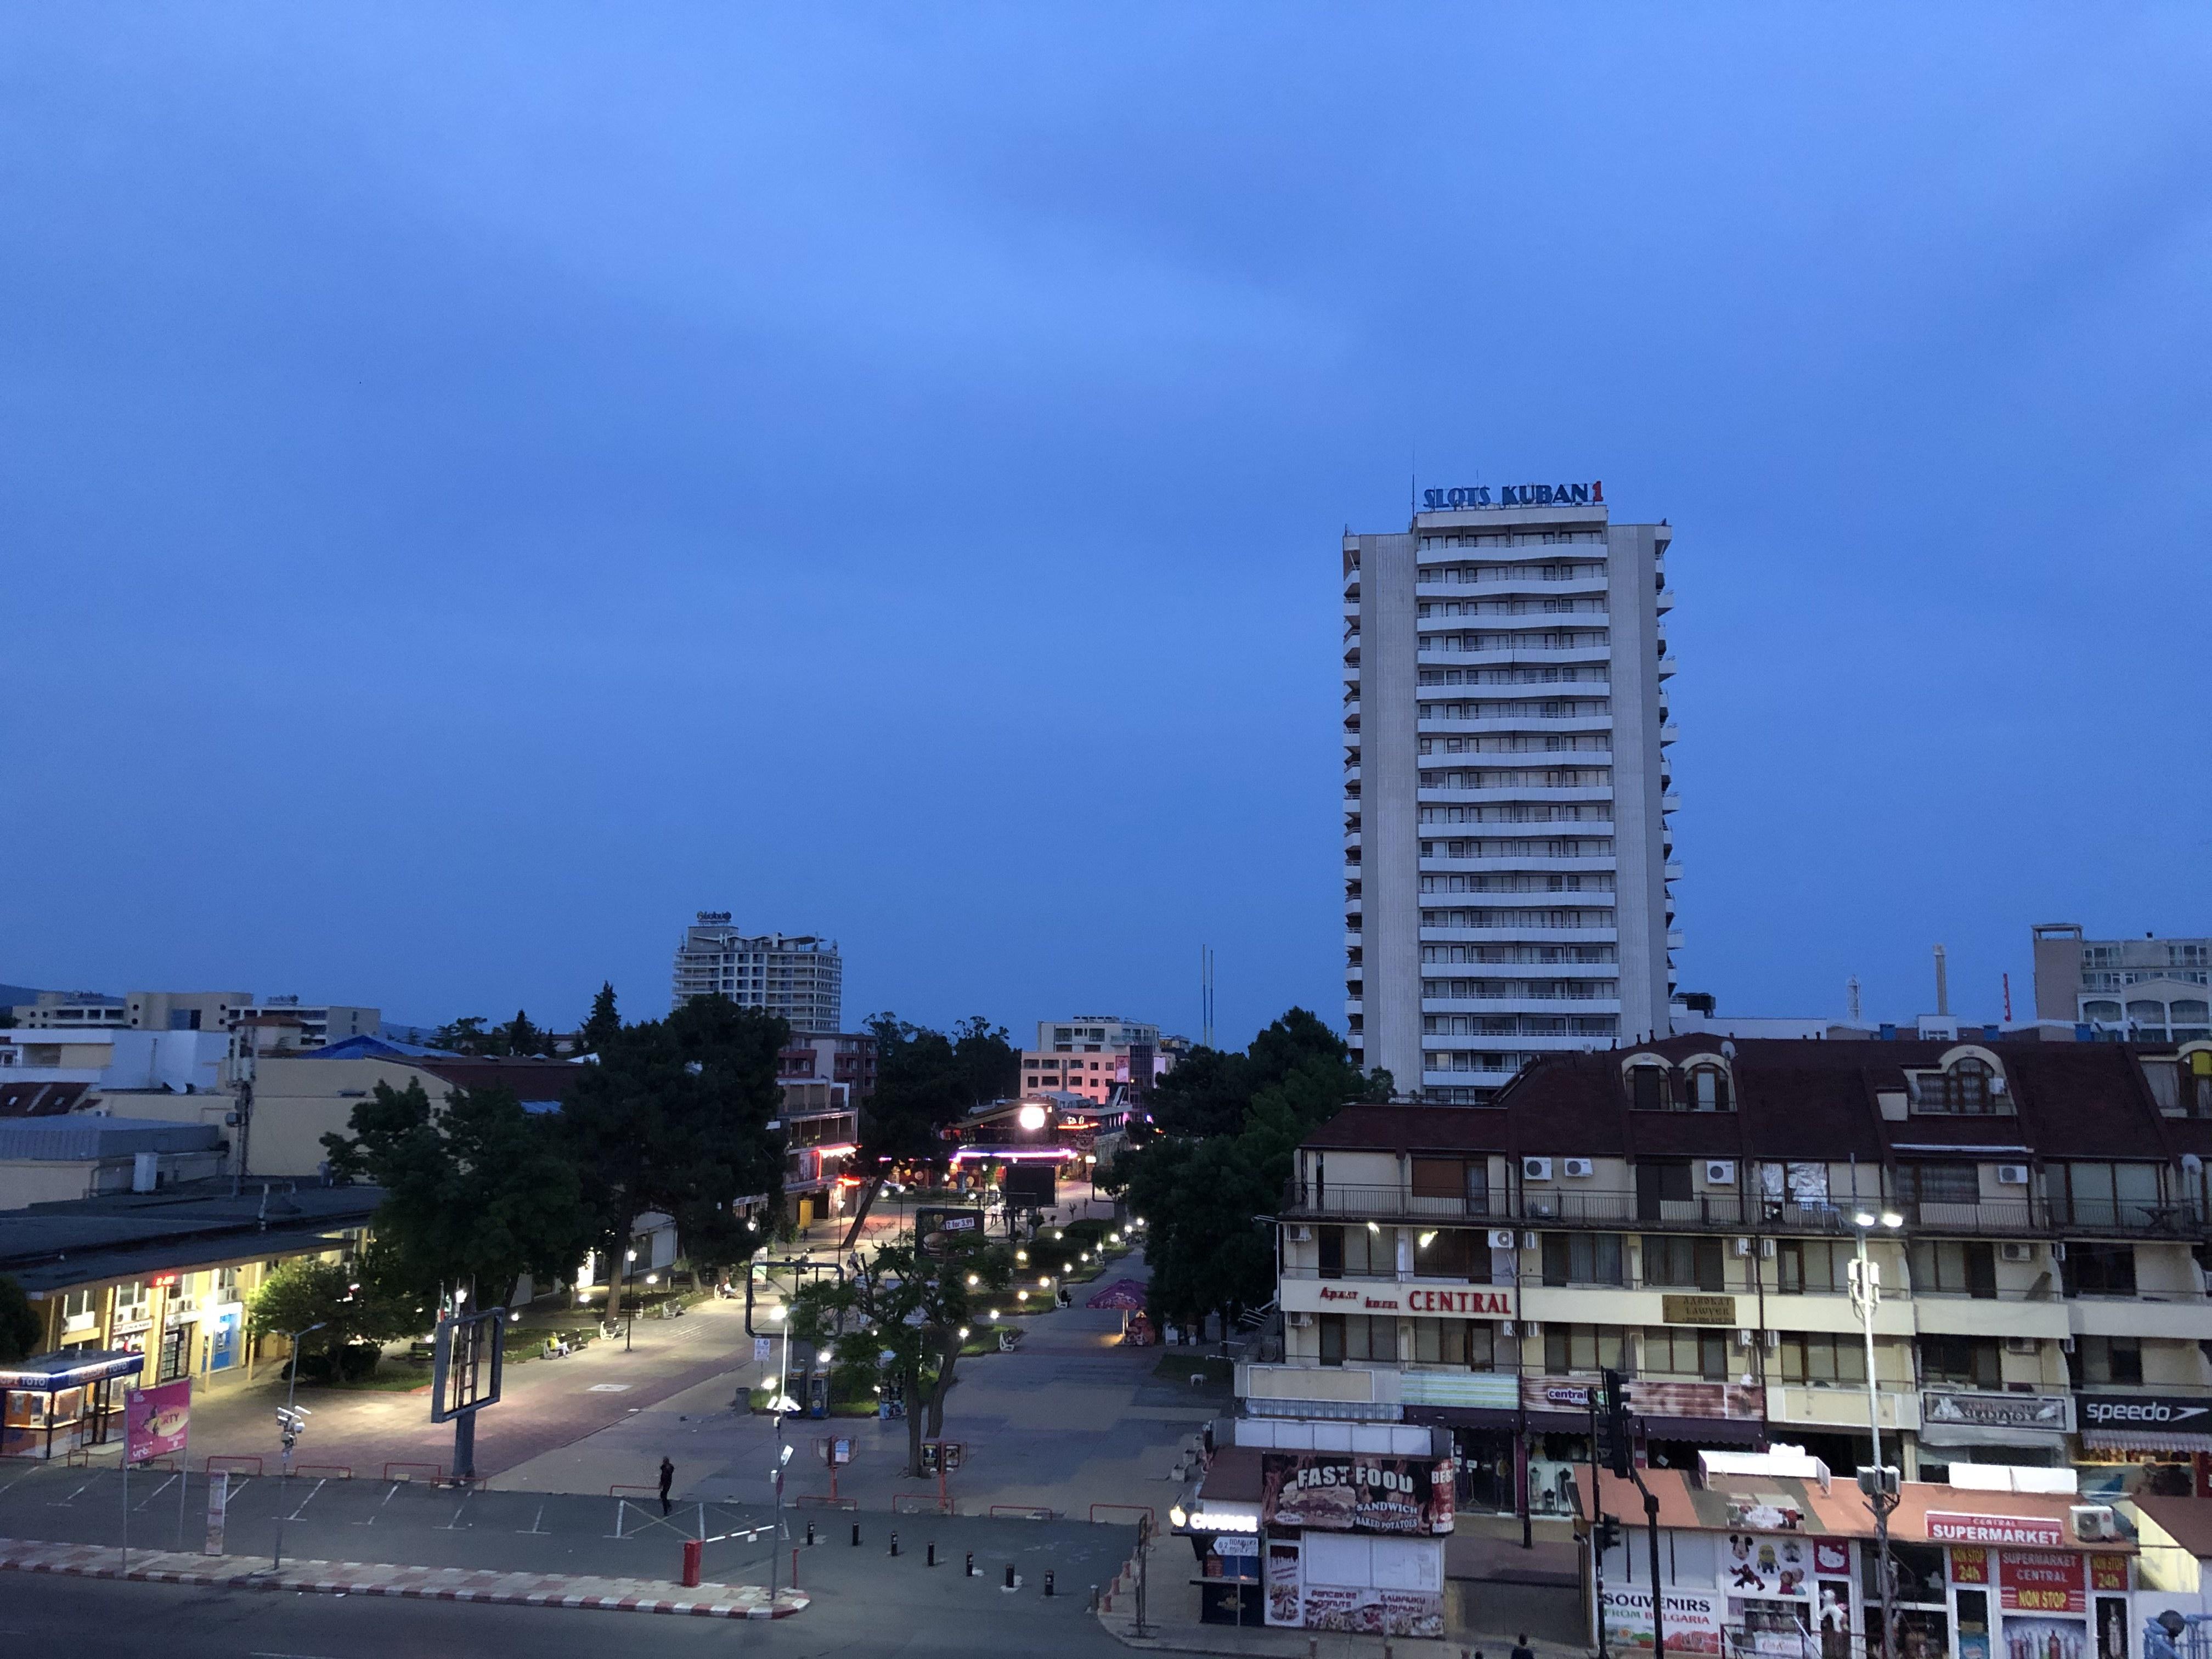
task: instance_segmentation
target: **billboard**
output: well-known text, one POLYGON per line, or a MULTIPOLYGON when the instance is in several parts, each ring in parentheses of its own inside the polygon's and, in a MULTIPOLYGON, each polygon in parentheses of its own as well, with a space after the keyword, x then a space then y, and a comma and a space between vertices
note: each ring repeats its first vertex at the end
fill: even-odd
POLYGON ((1003 1179, 1004 1201, 1009 1208, 1049 1208, 1056 1202, 1055 1170, 1052 1164, 1042 1162, 1016 1162, 1007 1166, 1003 1179))
POLYGON ((1420 1534, 1449 1533, 1453 1528, 1453 1489, 1449 1467, 1422 1457, 1388 1456, 1361 1453, 1262 1451, 1261 1524, 1299 1527, 1313 1530, 1420 1534))
MULTIPOLYGON (((1717 1592, 1669 1589, 1663 1606, 1668 1652, 1718 1656, 1723 1650, 1723 1632, 1726 1615, 1725 1597, 1717 1592)), ((1648 1587, 1607 1585, 1603 1592, 1601 1610, 1607 1647, 1615 1653, 1655 1650, 1651 1595, 1648 1587)))
POLYGON ((158 1457, 184 1453, 187 1446, 191 1386, 189 1377, 148 1389, 130 1389, 125 1395, 125 1462, 135 1465, 158 1457))
POLYGON ((434 1332, 432 1411, 431 1420, 437 1424, 500 1401, 503 1366, 503 1340, 507 1311, 502 1307, 441 1320, 434 1332))
POLYGON ((915 1211, 915 1235, 917 1246, 927 1254, 940 1255, 954 1244, 982 1238, 984 1229, 984 1212, 979 1208, 957 1208, 924 1206, 915 1211))

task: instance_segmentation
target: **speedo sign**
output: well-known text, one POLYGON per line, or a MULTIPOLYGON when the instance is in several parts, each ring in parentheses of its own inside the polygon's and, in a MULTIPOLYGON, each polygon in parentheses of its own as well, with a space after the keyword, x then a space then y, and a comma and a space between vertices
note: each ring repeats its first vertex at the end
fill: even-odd
POLYGON ((2165 1395, 2083 1395, 2077 1401, 2080 1419, 2085 1426, 2119 1430, 2185 1428, 2193 1432, 2212 1432, 2212 1401, 2165 1395))

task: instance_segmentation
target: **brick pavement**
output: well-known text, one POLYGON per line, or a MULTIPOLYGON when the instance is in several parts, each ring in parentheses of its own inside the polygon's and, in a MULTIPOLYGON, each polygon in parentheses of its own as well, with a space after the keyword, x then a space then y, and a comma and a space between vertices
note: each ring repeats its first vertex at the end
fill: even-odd
POLYGON ((784 1618, 804 1610, 812 1598, 792 1589, 778 1590, 773 1601, 761 1586, 703 1583, 695 1589, 637 1578, 307 1560, 295 1561, 278 1571, 242 1571, 228 1565, 230 1558, 172 1552, 131 1552, 103 1546, 0 1539, 0 1571, 224 1588, 361 1595, 738 1619, 784 1618))

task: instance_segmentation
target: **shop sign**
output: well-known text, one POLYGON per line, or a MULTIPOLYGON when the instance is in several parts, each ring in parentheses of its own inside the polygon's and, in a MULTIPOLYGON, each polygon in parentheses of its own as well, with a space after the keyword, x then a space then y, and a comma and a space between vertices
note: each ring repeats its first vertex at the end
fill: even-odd
POLYGON ((1296 1526, 1316 1530, 1422 1534, 1450 1532, 1453 1525, 1453 1492, 1448 1464, 1434 1464, 1428 1459, 1349 1454, 1262 1451, 1261 1525, 1296 1526))
POLYGON ((2072 1551, 2007 1549, 1999 1554, 1998 1578, 2001 1606, 2004 1610, 2033 1613, 2086 1613, 2083 1556, 2072 1551))
POLYGON ((1668 1325, 1734 1327, 1737 1323, 1735 1297, 1727 1295, 1686 1295, 1668 1294, 1662 1296, 1662 1322, 1668 1325))
POLYGON ((1210 1536, 1209 1544, 1212 1553, 1217 1556, 1225 1558, 1256 1558, 1259 1553, 1259 1540, 1255 1534, 1245 1534, 1218 1533, 1210 1536))
POLYGON ((2068 1396, 1928 1390, 1920 1395, 1923 1422, 1927 1425, 2033 1430, 2056 1433, 2069 1431, 2068 1396))
POLYGON ((1586 483, 1531 483, 1497 486, 1494 501, 1491 485, 1426 489, 1423 493, 1423 511, 1434 511, 1495 506, 1603 503, 1601 480, 1586 483))
POLYGON ((151 1388, 131 1389, 125 1395, 125 1462, 135 1465, 155 1457, 174 1455, 186 1449, 191 1407, 191 1380, 186 1377, 151 1388))
POLYGON ((2110 1553, 2093 1553, 2087 1557, 2091 1589, 2100 1592, 2124 1591, 2128 1589, 2128 1571, 2126 1557, 2110 1553))
POLYGON ((1850 1554, 1848 1544, 1842 1540, 1816 1539, 1814 1542, 1815 1571, 1824 1576, 1837 1577, 1848 1576, 1850 1570, 1850 1554))
MULTIPOLYGON (((1671 1589, 1665 1593, 1663 1606, 1668 1652, 1717 1656, 1723 1651, 1722 1636, 1725 1618, 1724 1597, 1714 1592, 1671 1589)), ((1602 1595, 1601 1613, 1607 1646, 1614 1653, 1640 1650, 1648 1652, 1655 1648, 1650 1590, 1644 1587, 1608 1585, 1602 1595)))
POLYGON ((2080 1396, 2081 1421, 2086 1428, 2142 1431, 2183 1429, 2199 1433, 2212 1432, 2212 1400, 2160 1395, 2083 1395, 2080 1396))
POLYGON ((1301 1623, 1306 1629, 1438 1639, 1443 1635, 1443 1598, 1439 1593, 1308 1583, 1302 1588, 1301 1623))
POLYGON ((1660 1382, 1637 1380, 1627 1383, 1627 1396, 1632 1411, 1641 1416, 1757 1420, 1764 1415, 1764 1390, 1758 1386, 1711 1382, 1660 1382))
POLYGON ((1732 1594, 1758 1597, 1804 1598, 1810 1595, 1810 1553, 1808 1541, 1799 1538, 1769 1536, 1738 1532, 1729 1538, 1729 1554, 1723 1563, 1723 1582, 1732 1594))
POLYGON ((1952 1547, 1948 1552, 1951 1582, 1955 1585, 1985 1586, 1989 1583, 1989 1551, 1984 1547, 1952 1547))
POLYGON ((1586 1412, 1590 1407, 1592 1394, 1600 1385, 1581 1379, 1537 1376, 1522 1379, 1522 1402, 1525 1409, 1534 1410, 1586 1412))
POLYGON ((1927 1535, 1930 1542, 1995 1545, 2002 1547, 2056 1548, 2064 1545, 2063 1524, 2051 1517, 1993 1516, 1930 1510, 1925 1516, 1927 1535))
POLYGON ((1727 1506, 1728 1525, 1734 1528, 1767 1532, 1802 1530, 1802 1512, 1794 1505, 1732 1500, 1727 1506))
POLYGON ((1407 1293, 1407 1306, 1409 1312, 1510 1317, 1513 1312, 1510 1291, 1487 1290, 1413 1289, 1407 1293))

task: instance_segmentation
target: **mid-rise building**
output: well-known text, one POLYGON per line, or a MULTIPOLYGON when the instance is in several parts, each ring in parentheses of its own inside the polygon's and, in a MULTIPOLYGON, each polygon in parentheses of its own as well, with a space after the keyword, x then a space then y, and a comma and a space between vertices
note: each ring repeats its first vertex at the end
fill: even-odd
POLYGON ((2146 1452, 2169 1461, 2212 1452, 2212 1312, 2203 1262, 2212 1256, 2212 1041, 2165 1045, 2006 1040, 1978 1028, 1952 1042, 1670 1038, 1539 1061, 1484 1109, 1349 1106, 1302 1146, 1280 1214, 1283 1361, 1242 1367, 1238 1390, 1255 1415, 1448 1425, 1458 1436, 1472 1506, 1566 1514, 1565 1472, 1589 1455, 1585 1390, 1601 1369, 1622 1370, 1652 1460, 1691 1468, 1698 1451, 1800 1444, 1837 1469, 1869 1462, 1867 1346, 1847 1275, 1862 1243, 1881 1276, 1874 1363, 1887 1453, 1913 1480, 1970 1462, 2075 1468, 2086 1492, 2137 1483, 2146 1452))
POLYGON ((1158 1026, 1112 1016, 1079 1016, 1069 1019, 1039 1021, 1036 1047, 1021 1054, 1021 1088, 1025 1094, 1055 1091, 1080 1096, 1099 1104, 1147 1092, 1173 1066, 1176 1052, 1163 1043, 1158 1026))
POLYGON ((1672 971, 1670 723, 1665 683, 1675 669, 1665 641, 1667 524, 1613 524, 1599 484, 1431 490, 1405 532, 1347 534, 1343 543, 1345 873, 1348 1036, 1364 1066, 1388 1070, 1403 1096, 1479 1104, 1534 1057, 1667 1035, 1672 971))
POLYGON ((2087 940, 2080 924, 2039 924, 2033 931, 2036 1016, 2041 1020, 2073 1022, 2142 1041, 2184 1042, 2212 1036, 2212 939, 2195 938, 2087 940))
POLYGON ((743 1007, 758 1008, 783 1018, 798 1031, 838 1032, 842 1024, 842 961, 836 941, 813 935, 746 934, 732 925, 731 913, 700 911, 676 949, 673 978, 673 1006, 698 996, 721 994, 743 1007))
POLYGON ((32 1002, 11 1009, 17 1029, 44 1030, 118 1030, 234 1033, 257 1024, 270 1030, 256 1040, 262 1045, 307 1050, 355 1036, 376 1036, 381 1025, 380 1009, 363 1006, 305 1004, 297 995, 276 996, 258 1006, 252 993, 243 991, 173 992, 138 991, 120 999, 87 993, 42 993, 32 1002), (273 1033, 283 1027, 281 1042, 273 1033))

